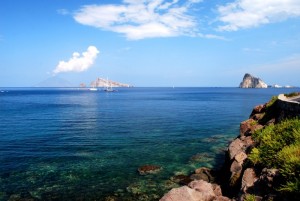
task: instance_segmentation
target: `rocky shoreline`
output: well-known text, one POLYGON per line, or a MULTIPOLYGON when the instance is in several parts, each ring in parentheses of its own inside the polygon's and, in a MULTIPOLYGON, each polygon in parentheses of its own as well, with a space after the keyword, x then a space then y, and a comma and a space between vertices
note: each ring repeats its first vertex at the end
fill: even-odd
POLYGON ((255 106, 248 119, 240 123, 240 135, 230 143, 226 152, 226 158, 222 169, 216 172, 214 172, 207 168, 202 168, 196 169, 194 174, 186 177, 182 176, 178 178, 183 186, 172 189, 161 198, 160 201, 213 201, 241 200, 254 200, 258 201, 263 200, 286 200, 276 191, 274 186, 278 186, 277 182, 281 179, 278 169, 269 169, 265 167, 255 167, 248 158, 251 151, 256 145, 252 138, 252 134, 257 131, 263 129, 267 126, 276 124, 286 118, 300 117, 297 109, 293 114, 292 110, 286 111, 282 108, 282 100, 278 100, 276 96, 271 101, 266 104, 255 106))

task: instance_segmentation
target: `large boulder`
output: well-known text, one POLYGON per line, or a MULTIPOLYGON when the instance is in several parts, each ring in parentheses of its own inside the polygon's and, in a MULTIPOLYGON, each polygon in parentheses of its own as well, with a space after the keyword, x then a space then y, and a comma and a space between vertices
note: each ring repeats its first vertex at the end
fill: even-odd
POLYGON ((230 143, 228 150, 230 159, 231 161, 235 156, 236 155, 240 153, 244 150, 244 143, 238 138, 236 139, 230 143))
POLYGON ((187 186, 181 186, 183 187, 175 188, 174 188, 166 194, 159 200, 162 201, 202 201, 202 200, 204 201, 204 195, 200 192, 199 192, 194 189, 190 188, 187 186))
POLYGON ((202 193, 202 198, 205 200, 211 200, 215 197, 216 197, 215 193, 214 192, 213 185, 205 181, 201 180, 197 181, 192 181, 188 186, 193 189, 197 191, 202 193))
POLYGON ((201 180, 198 181, 193 181, 188 184, 188 186, 178 187, 180 188, 174 188, 171 190, 160 199, 160 201, 214 201, 229 201, 230 199, 226 197, 222 196, 221 187, 215 184, 211 184, 205 181, 201 180))

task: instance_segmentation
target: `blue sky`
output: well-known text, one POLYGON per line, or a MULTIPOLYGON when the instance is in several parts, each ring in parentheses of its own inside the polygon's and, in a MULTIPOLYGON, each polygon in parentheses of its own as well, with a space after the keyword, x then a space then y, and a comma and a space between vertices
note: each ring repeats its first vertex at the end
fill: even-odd
POLYGON ((291 85, 300 86, 300 0, 158 0, 71 0, 0 0, 0 87, 32 86, 52 76, 58 76, 67 80, 77 86, 82 82, 89 84, 98 77, 102 77, 137 86, 216 86, 233 87, 238 86, 244 74, 249 73, 261 78, 268 84, 291 85))

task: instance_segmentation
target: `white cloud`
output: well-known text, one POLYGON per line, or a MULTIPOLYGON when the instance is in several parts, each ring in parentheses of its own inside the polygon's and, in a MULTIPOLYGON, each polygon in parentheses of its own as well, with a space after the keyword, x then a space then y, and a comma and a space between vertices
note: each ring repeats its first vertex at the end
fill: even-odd
POLYGON ((192 36, 196 35, 197 29, 197 24, 195 18, 189 14, 189 10, 193 4, 201 2, 203 0, 190 0, 186 1, 174 0, 123 0, 123 4, 115 5, 89 5, 83 6, 80 10, 75 13, 74 18, 76 21, 82 24, 91 26, 118 33, 125 35, 127 39, 136 40, 147 38, 162 37, 183 36, 182 35, 192 36))
POLYGON ((85 71, 92 66, 99 52, 97 48, 94 46, 89 46, 86 52, 83 52, 80 56, 80 53, 76 52, 73 53, 72 58, 69 59, 69 61, 60 61, 56 67, 53 71, 54 75, 55 74, 63 72, 80 72, 85 71))
POLYGON ((235 1, 224 6, 219 6, 218 8, 219 16, 218 20, 224 23, 224 25, 219 26, 219 30, 224 31, 236 31, 240 29, 250 28, 257 27, 261 25, 281 21, 288 19, 286 18, 300 17, 300 0, 235 0, 235 1))

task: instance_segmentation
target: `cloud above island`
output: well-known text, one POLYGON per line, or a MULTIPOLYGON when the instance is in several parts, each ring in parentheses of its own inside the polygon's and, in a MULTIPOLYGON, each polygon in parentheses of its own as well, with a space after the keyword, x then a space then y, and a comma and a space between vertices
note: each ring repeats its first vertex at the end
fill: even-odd
POLYGON ((218 21, 224 24, 218 27, 218 30, 223 31, 236 31, 241 29, 245 29, 257 27, 266 24, 278 22, 283 21, 290 18, 300 17, 300 0, 236 0, 232 2, 225 5, 220 6, 219 5, 217 9, 219 14, 218 21))
POLYGON ((63 72, 80 72, 88 70, 94 63, 96 59, 99 52, 97 48, 94 46, 89 46, 86 52, 84 52, 81 54, 77 52, 74 52, 71 58, 67 61, 59 61, 58 65, 56 67, 53 71, 54 74, 57 74, 63 72))
POLYGON ((196 35, 197 31, 197 26, 196 19, 190 14, 190 9, 193 5, 203 1, 201 0, 187 0, 189 1, 171 0, 123 0, 123 3, 118 5, 114 4, 100 5, 87 5, 78 10, 73 17, 78 23, 91 26, 105 30, 123 34, 128 40, 137 40, 147 38, 180 36, 184 35, 191 36, 196 35))

